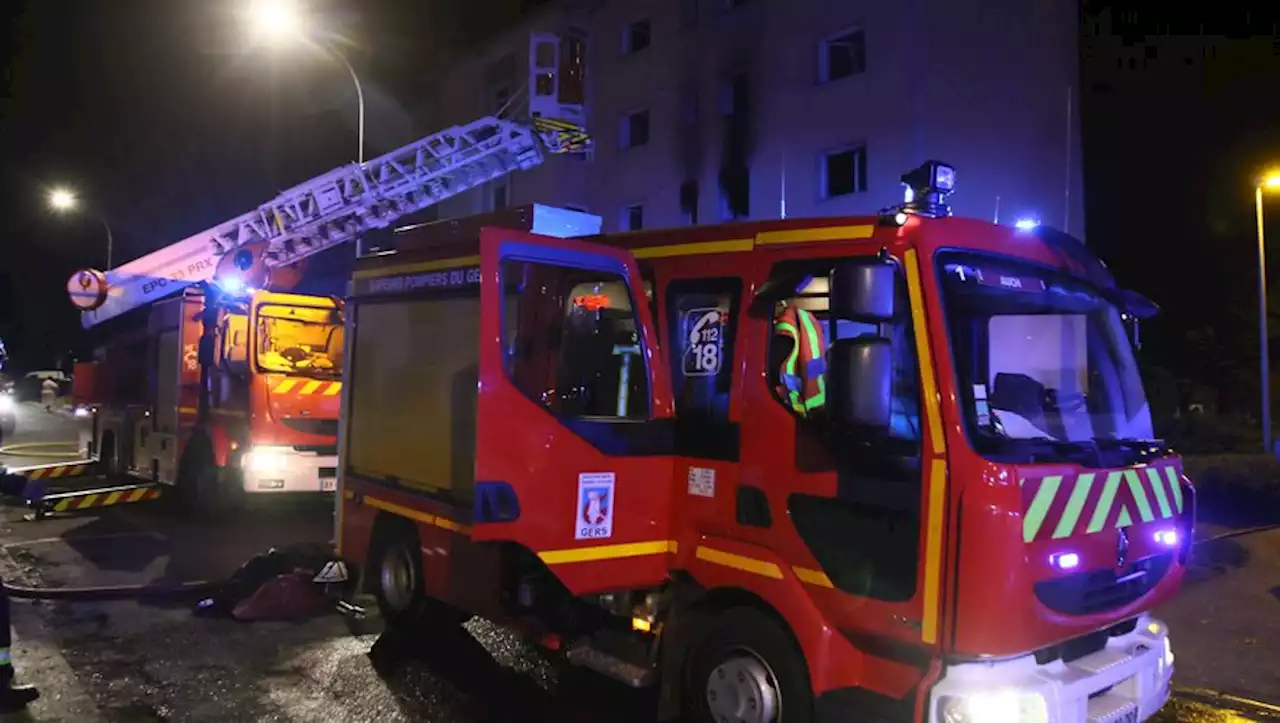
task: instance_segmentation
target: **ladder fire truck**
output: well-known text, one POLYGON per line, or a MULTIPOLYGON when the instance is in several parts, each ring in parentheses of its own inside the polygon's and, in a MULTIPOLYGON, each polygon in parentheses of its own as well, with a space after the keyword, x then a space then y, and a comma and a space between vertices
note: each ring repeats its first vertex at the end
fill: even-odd
POLYGON ((127 474, 154 485, 175 485, 196 508, 222 509, 245 493, 333 491, 336 481, 336 456, 343 345, 342 302, 336 298, 287 293, 299 280, 303 261, 484 183, 541 164, 545 153, 581 152, 588 144, 583 101, 585 58, 582 39, 535 33, 530 41, 527 122, 518 122, 502 113, 433 134, 366 163, 343 166, 286 191, 261 207, 107 272, 87 270, 72 275, 67 288, 86 328, 132 320, 132 329, 115 334, 99 351, 98 360, 78 367, 79 388, 95 411, 90 449, 108 472, 127 474))
POLYGON ((394 254, 359 257, 348 304, 339 494, 341 554, 362 565, 362 579, 392 626, 429 616, 452 621, 476 614, 507 624, 575 663, 638 687, 657 685, 662 720, 749 723, 900 720, 939 723, 1138 721, 1152 716, 1168 698, 1174 661, 1166 627, 1148 613, 1178 592, 1190 550, 1195 494, 1178 457, 1155 436, 1127 325, 1157 311, 1151 303, 1119 287, 1099 259, 1080 242, 1046 227, 1028 231, 949 216, 952 168, 932 162, 903 177, 909 201, 873 217, 778 220, 574 238, 539 223, 539 214, 426 227, 404 234, 394 254))

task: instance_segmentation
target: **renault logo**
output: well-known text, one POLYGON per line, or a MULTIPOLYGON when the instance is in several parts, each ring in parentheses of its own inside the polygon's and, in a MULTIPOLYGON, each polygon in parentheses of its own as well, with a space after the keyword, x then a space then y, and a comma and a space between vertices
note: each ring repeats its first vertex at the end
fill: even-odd
POLYGON ((1123 568, 1126 562, 1130 544, 1129 536, 1123 528, 1118 531, 1116 550, 1116 569, 1123 568))

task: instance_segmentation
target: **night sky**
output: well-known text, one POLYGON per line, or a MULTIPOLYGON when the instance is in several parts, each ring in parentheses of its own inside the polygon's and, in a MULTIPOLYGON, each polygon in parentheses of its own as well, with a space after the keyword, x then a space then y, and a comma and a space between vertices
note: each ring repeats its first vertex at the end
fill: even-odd
MULTIPOLYGON (((55 355, 85 340, 62 287, 72 270, 105 262, 105 231, 90 210, 103 215, 114 232, 117 264, 254 207, 283 189, 356 158, 356 104, 349 78, 334 61, 301 49, 254 48, 236 15, 237 0, 10 0, 2 5, 9 32, 7 75, 0 89, 0 136, 4 161, 3 232, 0 236, 0 333, 19 367, 49 364, 55 355), (44 192, 53 184, 73 185, 91 208, 77 215, 55 217, 45 209, 44 192)), ((1256 382, 1256 249, 1253 232, 1252 178, 1270 162, 1280 166, 1280 47, 1272 17, 1170 17, 1145 14, 1123 31, 1134 43, 1156 33, 1262 36, 1246 50, 1222 52, 1190 79, 1117 67, 1114 58, 1098 58, 1090 24, 1109 3, 1089 3, 1081 30, 1087 55, 1081 80, 1088 238, 1126 283, 1165 306, 1165 316, 1145 332, 1144 362, 1186 377, 1237 384, 1243 398, 1256 382)), ((438 55, 466 46, 529 0, 444 3, 415 0, 326 0, 314 3, 364 80, 369 110, 366 157, 379 154, 431 131, 416 122, 421 71, 438 55)), ((1272 237, 1280 239, 1279 197, 1270 205, 1272 237)))

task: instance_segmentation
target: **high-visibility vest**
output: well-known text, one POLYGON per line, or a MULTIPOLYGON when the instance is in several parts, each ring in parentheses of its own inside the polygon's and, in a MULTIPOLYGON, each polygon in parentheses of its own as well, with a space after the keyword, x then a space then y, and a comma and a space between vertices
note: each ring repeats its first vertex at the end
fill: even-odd
POLYGON ((826 340, 822 326, 813 313, 793 306, 787 306, 775 319, 775 334, 792 339, 792 349, 784 361, 779 376, 781 384, 780 392, 796 414, 807 418, 825 407, 826 340))

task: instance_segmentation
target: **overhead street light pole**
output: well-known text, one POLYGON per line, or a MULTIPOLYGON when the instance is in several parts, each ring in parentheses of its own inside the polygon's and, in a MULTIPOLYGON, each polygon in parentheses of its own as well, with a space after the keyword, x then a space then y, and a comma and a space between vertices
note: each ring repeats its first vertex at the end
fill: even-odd
POLYGON ((307 14, 295 3, 288 0, 259 0, 250 7, 248 21, 253 30, 261 37, 277 43, 286 40, 297 41, 314 45, 327 54, 334 56, 347 70, 355 86, 358 104, 358 162, 364 166, 365 126, 366 109, 362 84, 357 73, 344 54, 321 40, 316 39, 310 31, 307 14))
POLYGON ((1274 455, 1272 434, 1269 347, 1268 298, 1264 213, 1264 190, 1280 190, 1280 172, 1267 174, 1255 188, 1255 203, 1257 227, 1257 252, 1258 256, 1259 308, 1260 374, 1262 442, 1264 454, 1274 455))
MULTIPOLYGON (((48 193, 48 203, 50 208, 56 212, 64 214, 73 212, 81 206, 77 195, 70 189, 63 187, 56 187, 48 193)), ((108 271, 112 268, 114 243, 112 230, 109 224, 102 215, 94 213, 90 214, 99 221, 105 230, 107 238, 106 251, 106 265, 103 271, 108 271)))

